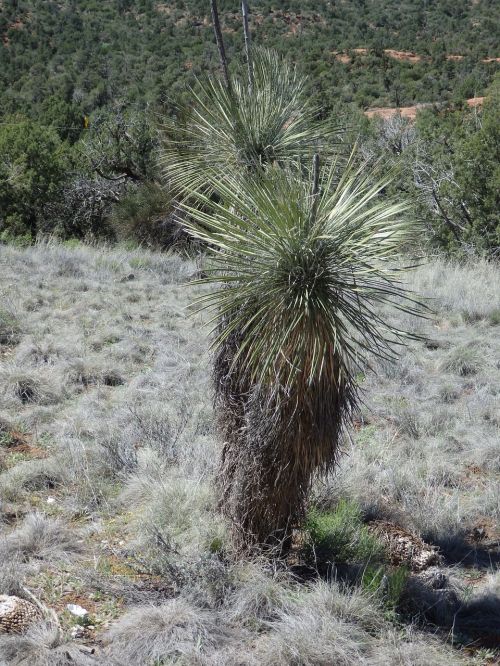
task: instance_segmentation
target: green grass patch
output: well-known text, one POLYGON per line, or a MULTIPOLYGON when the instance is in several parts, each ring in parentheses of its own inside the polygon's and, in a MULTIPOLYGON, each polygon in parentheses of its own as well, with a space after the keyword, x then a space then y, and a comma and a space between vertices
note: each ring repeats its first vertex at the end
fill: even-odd
POLYGON ((406 585, 409 575, 409 569, 405 566, 401 566, 391 569, 384 566, 368 565, 364 571, 361 581, 362 587, 368 592, 381 598, 384 605, 389 613, 395 613, 406 585))
POLYGON ((307 553, 309 558, 320 564, 337 563, 358 563, 379 562, 385 559, 385 549, 381 541, 363 524, 361 511, 357 503, 341 500, 334 510, 322 512, 316 508, 311 509, 307 517, 305 527, 308 537, 307 553))
POLYGON ((490 313, 488 318, 490 325, 495 326, 500 325, 500 308, 494 310, 490 313))

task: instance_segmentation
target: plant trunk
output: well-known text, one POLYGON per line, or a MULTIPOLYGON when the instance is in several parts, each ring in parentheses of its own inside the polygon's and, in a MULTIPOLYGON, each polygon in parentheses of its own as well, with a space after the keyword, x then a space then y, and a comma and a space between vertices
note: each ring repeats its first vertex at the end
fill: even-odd
POLYGON ((210 0, 212 18, 215 36, 218 49, 223 76, 225 84, 228 90, 231 88, 230 83, 227 60, 220 24, 216 0, 210 0))
POLYGON ((307 495, 315 474, 328 472, 334 467, 338 454, 341 431, 354 400, 353 392, 344 383, 333 385, 325 380, 320 385, 304 387, 286 396, 282 387, 268 389, 255 385, 244 385, 232 363, 237 346, 234 338, 219 351, 214 367, 218 429, 224 441, 219 477, 220 508, 232 525, 235 548, 240 551, 258 547, 284 554, 290 546, 293 529, 298 528, 304 515, 307 495))
POLYGON ((250 93, 253 89, 253 73, 251 55, 251 37, 249 27, 249 8, 247 0, 242 0, 242 11, 245 47, 248 71, 248 77, 250 93))

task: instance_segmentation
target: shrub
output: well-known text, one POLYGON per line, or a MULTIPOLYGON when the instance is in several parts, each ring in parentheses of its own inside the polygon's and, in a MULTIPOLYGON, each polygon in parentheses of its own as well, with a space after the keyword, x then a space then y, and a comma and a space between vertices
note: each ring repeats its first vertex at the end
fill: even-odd
POLYGON ((231 85, 228 89, 222 80, 212 76, 198 82, 198 87, 191 91, 189 102, 183 105, 175 120, 165 118, 163 130, 163 148, 160 161, 163 165, 165 176, 175 189, 190 192, 211 187, 218 191, 218 181, 238 172, 248 174, 266 164, 281 164, 311 157, 316 150, 321 149, 323 155, 332 152, 332 145, 339 144, 343 129, 329 119, 320 121, 320 109, 316 107, 307 91, 307 79, 298 73, 297 69, 274 51, 256 48, 253 52, 253 87, 249 88, 245 75, 240 71, 231 76, 231 85))
POLYGON ((98 177, 92 177, 80 174, 64 185, 61 196, 51 202, 47 209, 50 222, 50 233, 64 239, 83 239, 92 240, 98 238, 113 239, 113 234, 108 218, 113 204, 122 196, 125 185, 98 177))
POLYGON ((217 287, 200 298, 200 303, 214 311, 216 324, 214 371, 218 427, 224 441, 223 460, 219 477, 223 510, 231 521, 235 538, 243 548, 252 544, 287 547, 291 529, 303 519, 305 500, 315 473, 335 468, 341 434, 357 407, 360 369, 366 367, 368 347, 378 356, 389 360, 395 353, 394 344, 413 336, 391 326, 374 307, 395 305, 411 315, 420 312, 414 300, 401 288, 399 273, 388 257, 396 258, 402 240, 409 240, 410 227, 404 216, 405 205, 379 197, 383 182, 376 183, 366 169, 357 169, 352 161, 346 169, 338 162, 319 171, 316 158, 307 178, 273 166, 254 178, 222 177, 216 185, 224 203, 212 205, 213 214, 200 209, 210 203, 201 193, 197 198, 200 208, 186 208, 197 222, 188 227, 195 237, 211 245, 205 282, 216 283, 217 287), (318 186, 317 197, 311 197, 311 191, 318 186))
POLYGON ((13 119, 0 127, 0 240, 7 240, 23 235, 35 238, 38 232, 45 228, 45 206, 60 196, 62 186, 66 176, 69 156, 65 145, 61 141, 55 130, 41 126, 37 122, 29 120, 18 120, 13 119))
POLYGON ((414 165, 414 179, 421 191, 428 210, 421 211, 425 219, 431 219, 431 235, 433 242, 451 253, 464 254, 479 253, 495 257, 500 253, 500 227, 499 206, 500 176, 499 158, 500 152, 500 84, 498 79, 490 89, 482 111, 457 111, 445 113, 426 110, 417 116, 417 128, 420 138, 417 155, 410 154, 414 165))
POLYGON ((175 205, 171 195, 167 190, 154 183, 146 183, 130 189, 125 195, 114 207, 110 219, 111 225, 118 240, 127 241, 134 241, 138 244, 153 248, 166 249, 185 236, 181 230, 175 216, 175 205))
POLYGON ((233 568, 232 576, 234 587, 226 597, 226 616, 231 623, 259 629, 266 623, 278 617, 278 613, 289 606, 291 598, 290 577, 288 573, 283 571, 273 571, 270 566, 265 567, 256 562, 247 562, 233 568))
POLYGON ((5 471, 0 476, 0 497, 5 500, 14 501, 19 500, 25 491, 35 491, 54 488, 60 486, 68 477, 67 471, 56 458, 49 458, 40 460, 35 459, 24 461, 5 471))

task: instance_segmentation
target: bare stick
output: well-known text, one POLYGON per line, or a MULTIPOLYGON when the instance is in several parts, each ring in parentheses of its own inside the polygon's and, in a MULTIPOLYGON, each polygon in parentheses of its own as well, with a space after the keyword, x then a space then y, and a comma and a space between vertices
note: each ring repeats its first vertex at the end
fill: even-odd
POLYGON ((243 22, 244 36, 246 55, 248 70, 249 89, 251 93, 253 87, 253 74, 251 54, 250 52, 251 46, 251 37, 249 27, 249 8, 247 0, 242 0, 242 12, 243 22))
POLYGON ((317 209, 318 205, 319 195, 319 179, 320 165, 319 154, 315 153, 313 156, 313 161, 312 186, 311 195, 313 199, 311 213, 311 224, 315 223, 317 209))
POLYGON ((227 60, 218 13, 216 0, 210 0, 211 12, 215 36, 220 58, 221 65, 225 84, 228 90, 230 89, 230 83, 228 71, 227 60))
POLYGON ((319 191, 319 154, 315 153, 313 157, 313 176, 312 193, 311 191, 312 196, 316 196, 319 191))

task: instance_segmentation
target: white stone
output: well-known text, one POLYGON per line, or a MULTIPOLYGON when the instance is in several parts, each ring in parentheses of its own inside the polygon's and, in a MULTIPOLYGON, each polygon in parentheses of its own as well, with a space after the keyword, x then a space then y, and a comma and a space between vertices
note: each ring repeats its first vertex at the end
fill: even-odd
POLYGON ((67 604, 66 608, 69 612, 78 617, 84 617, 88 615, 88 611, 82 607, 76 604, 67 604))

